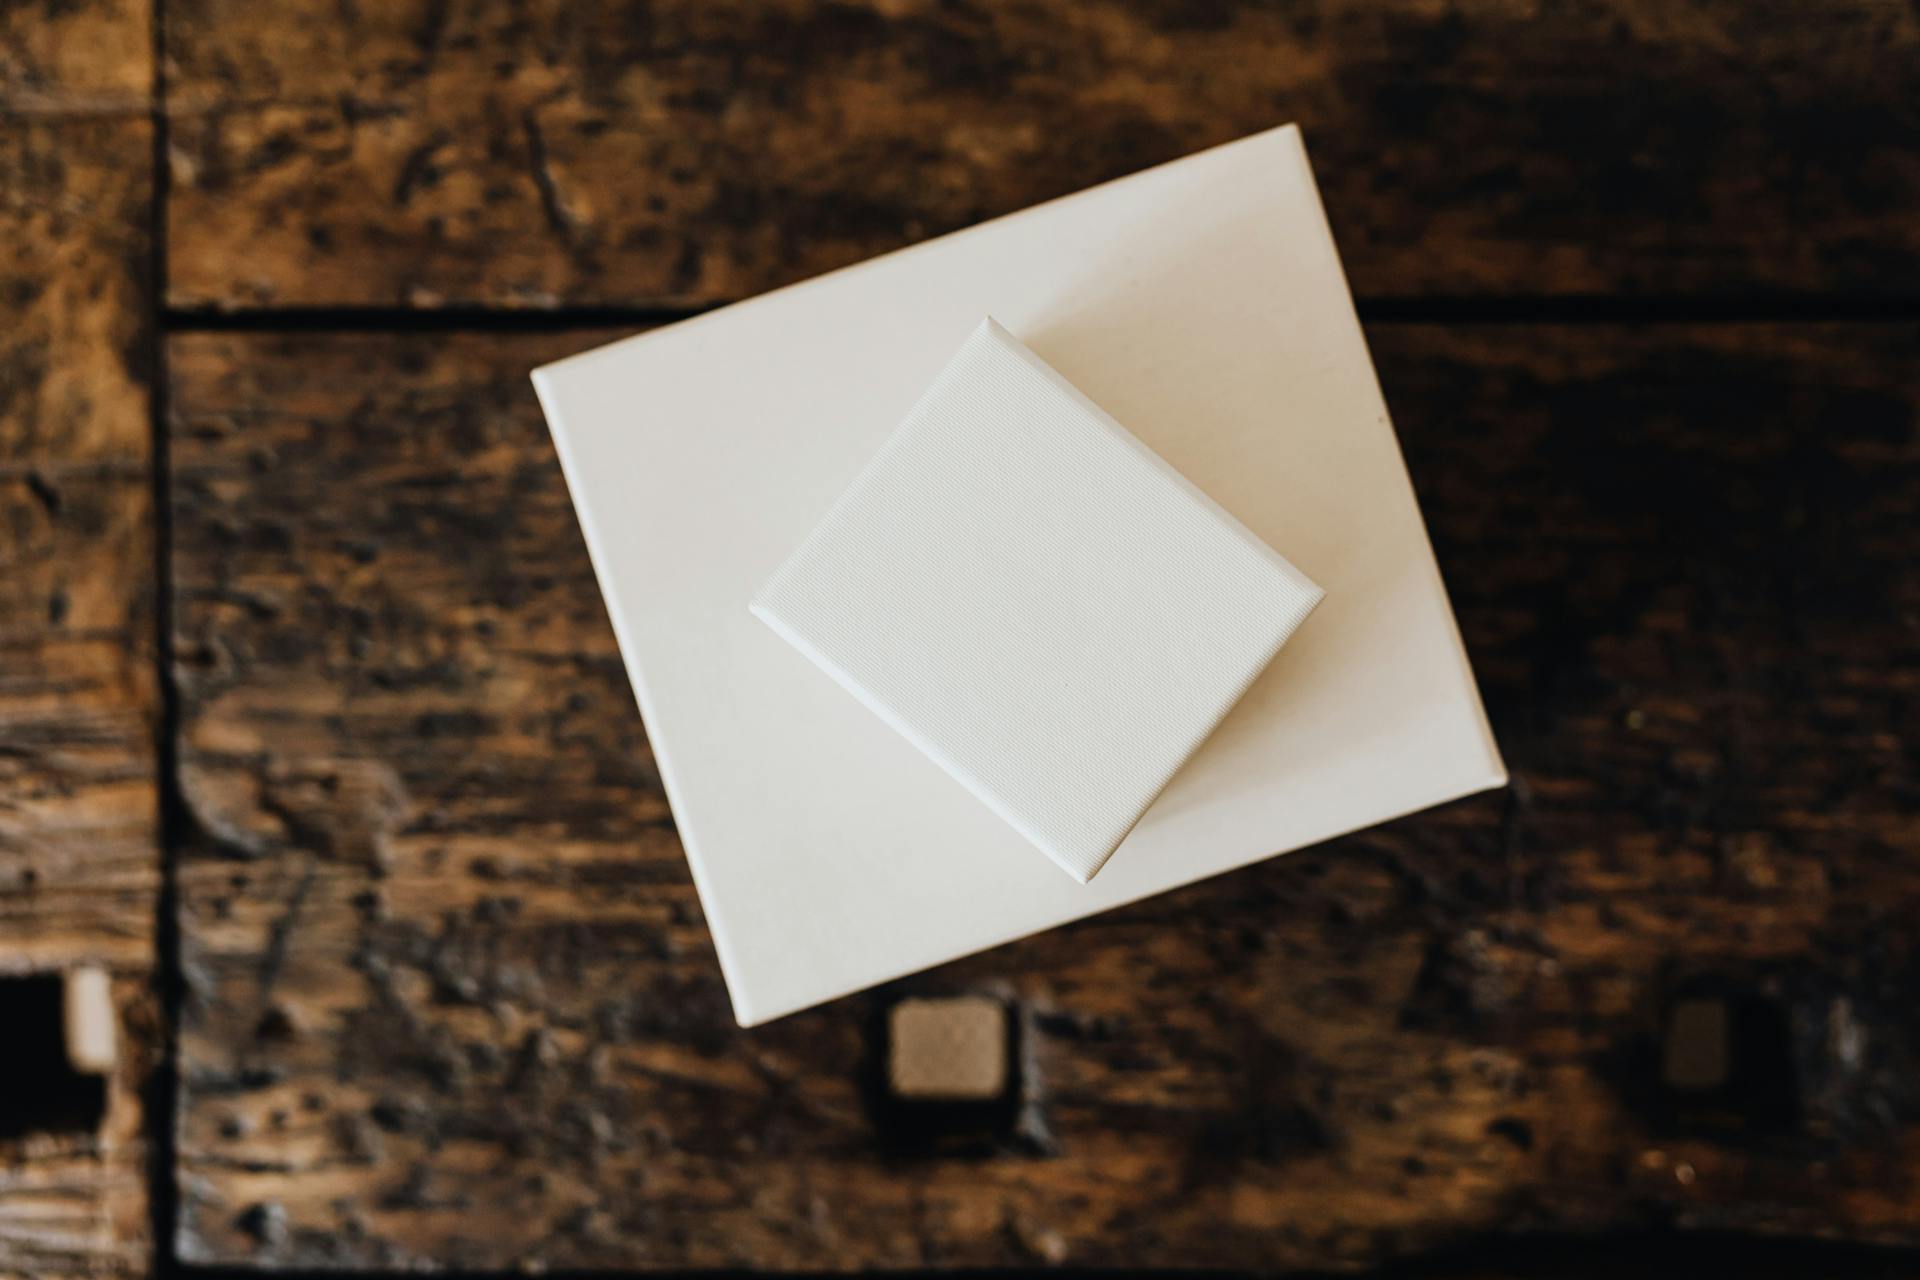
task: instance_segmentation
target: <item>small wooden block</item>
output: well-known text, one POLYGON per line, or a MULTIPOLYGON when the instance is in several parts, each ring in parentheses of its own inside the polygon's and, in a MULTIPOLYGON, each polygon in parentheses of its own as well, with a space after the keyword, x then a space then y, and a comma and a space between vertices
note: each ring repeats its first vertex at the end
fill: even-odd
POLYGON ((950 998, 905 1000, 894 1006, 889 1017, 888 1083, 897 1097, 920 1100, 979 1101, 998 1097, 1007 1085, 1007 1019, 1004 1005, 987 997, 967 996, 950 998))
POLYGON ((68 1062, 75 1072, 84 1075, 109 1075, 113 1070, 117 1055, 116 1021, 109 975, 103 968, 86 967, 67 971, 64 983, 63 1019, 64 1039, 68 1062))
POLYGON ((1677 1001, 1668 1013, 1663 1060, 1663 1077, 1669 1088, 1683 1092, 1696 1093, 1714 1090, 1726 1083, 1730 1072, 1730 1020, 1728 1006, 1722 1000, 1694 998, 1677 1001))

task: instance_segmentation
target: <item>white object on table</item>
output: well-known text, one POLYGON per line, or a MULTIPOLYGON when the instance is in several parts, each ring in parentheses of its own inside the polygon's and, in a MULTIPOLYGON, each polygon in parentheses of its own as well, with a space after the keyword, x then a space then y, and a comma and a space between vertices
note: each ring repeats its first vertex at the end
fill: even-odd
POLYGON ((1000 943, 1505 782, 1296 129, 1261 134, 548 366, 534 374, 740 1022, 752 1024, 1000 943), (1083 887, 1034 855, 1030 843, 743 607, 859 474, 981 317, 990 313, 1188 479, 1326 590, 1326 600, 1140 820, 1100 877, 1083 887))
POLYGON ((1188 482, 990 317, 978 326, 852 485, 753 601, 752 610, 1076 879, 1086 883, 1321 599, 1321 589, 1188 482))

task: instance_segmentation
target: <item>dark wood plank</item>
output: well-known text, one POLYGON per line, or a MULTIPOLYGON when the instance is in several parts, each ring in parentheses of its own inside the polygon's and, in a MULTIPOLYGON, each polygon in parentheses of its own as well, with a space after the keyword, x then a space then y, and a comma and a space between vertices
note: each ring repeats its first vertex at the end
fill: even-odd
POLYGON ((0 594, 0 1007, 4 1007, 6 1086, 0 1097, 0 1272, 41 1276, 141 1274, 150 1266, 147 1085, 163 1039, 154 987, 159 861, 155 780, 156 704, 148 328, 151 212, 150 31, 142 4, 10 5, 0 17, 0 299, 0 594), (56 1006, 21 993, 58 990, 58 975, 82 967, 106 969, 118 1023, 118 1059, 104 1081, 73 1084, 75 1103, 53 1100, 67 1079, 56 1006), (56 1075, 25 1079, 37 1054, 62 1067, 56 1075))
POLYGON ((1920 14, 1897 0, 1842 0, 1813 12, 1784 0, 1642 0, 1606 5, 1351 3, 1234 6, 1205 0, 1132 0, 983 6, 864 0, 827 5, 699 0, 583 6, 560 0, 451 6, 431 0, 352 6, 348 22, 334 0, 182 0, 168 9, 172 170, 169 299, 178 306, 698 304, 741 297, 1292 119, 1302 123, 1357 291, 1366 296, 1827 292, 1913 295, 1920 285, 1920 122, 1894 105, 1920 99, 1920 14))
POLYGON ((0 113, 15 115, 145 115, 151 110, 153 34, 151 0, 59 0, 49 3, 13 3, 0 8, 0 113))
POLYGON ((737 1031, 524 370, 596 336, 190 334, 170 342, 183 781, 198 832, 183 867, 182 931, 191 986, 183 1041, 181 1246, 190 1259, 282 1266, 980 1266, 1010 1264, 1349 1266, 1504 1230, 1660 1225, 1915 1242, 1919 1097, 1913 1005, 1920 798, 1912 749, 1920 691, 1916 327, 1380 327, 1372 337, 1516 784, 1511 793, 1446 808, 1096 919, 750 1032, 737 1031), (1010 1110, 977 1133, 886 1103, 873 1085, 884 1007, 897 995, 946 991, 1003 998, 1015 1014, 1023 1082, 1010 1110), (1732 1038, 1727 1085, 1688 1093, 1663 1082, 1663 1028, 1680 1002, 1716 1004, 1732 1038))

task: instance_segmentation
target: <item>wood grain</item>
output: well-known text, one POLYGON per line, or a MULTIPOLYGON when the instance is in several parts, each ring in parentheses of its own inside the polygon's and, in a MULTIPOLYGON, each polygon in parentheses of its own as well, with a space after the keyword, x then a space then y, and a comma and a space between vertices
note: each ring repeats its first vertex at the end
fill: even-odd
POLYGON ((147 116, 151 107, 154 41, 151 0, 44 0, 0 5, 0 116, 147 116))
POLYGON ((1920 118, 1894 105, 1920 99, 1920 13, 1896 0, 1842 0, 1812 9, 1783 0, 1630 0, 1622 4, 1331 0, 1238 6, 1207 0, 1096 0, 1083 4, 948 4, 925 0, 676 0, 584 6, 557 0, 451 6, 432 0, 341 7, 332 0, 181 0, 168 6, 171 303, 192 309, 292 305, 689 305, 736 299, 1289 120, 1302 123, 1356 291, 1364 297, 1794 292, 1913 296, 1920 283, 1920 118))
MULTIPOLYGON (((0 581, 0 981, 97 964, 110 972, 120 1051, 100 1116, 55 1121, 9 1070, 0 1113, 0 1273, 46 1276, 145 1273, 150 1263, 146 1086, 164 1040, 154 986, 160 860, 155 781, 156 701, 150 392, 151 34, 138 5, 9 6, 0 17, 0 296, 0 581)), ((60 1036, 57 1021, 6 1026, 7 1068, 28 1056, 24 1037, 60 1036)))
POLYGON ((1515 786, 1147 902, 747 1033, 733 1027, 699 909, 524 370, 605 335, 194 334, 170 341, 182 781, 195 828, 181 868, 185 958, 180 1245, 187 1259, 277 1266, 836 1267, 1006 1265, 1348 1267, 1500 1231, 1680 1227, 1917 1243, 1916 966, 1920 552, 1920 329, 1910 325, 1377 327, 1371 336, 1515 786), (1023 1082, 1002 1127, 955 1144, 915 1131, 873 1092, 885 1005, 898 995, 964 992, 1004 999, 1015 1013, 1023 1082), (1684 1096, 1661 1082, 1664 1013, 1677 999, 1725 1001, 1740 1078, 1778 1087, 1684 1096))

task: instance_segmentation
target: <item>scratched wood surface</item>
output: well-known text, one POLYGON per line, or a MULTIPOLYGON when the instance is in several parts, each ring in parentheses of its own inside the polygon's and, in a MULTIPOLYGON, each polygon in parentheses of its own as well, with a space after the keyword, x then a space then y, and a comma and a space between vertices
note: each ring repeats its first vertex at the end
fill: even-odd
MULTIPOLYGON (((151 341, 200 312, 291 307, 677 308, 733 299, 1290 118, 1303 123, 1357 290, 1446 312, 1460 298, 1795 296, 1811 309, 1913 299, 1920 284, 1920 12, 1901 0, 1219 4, 1206 0, 970 5, 915 0, 393 3, 45 0, 0 13, 0 1013, 22 977, 96 963, 111 971, 123 1049, 97 1118, 49 1126, 19 1089, 0 1095, 0 1274, 133 1274, 152 1268, 151 1176, 182 1260, 260 1266, 1362 1265, 1518 1232, 1689 1230, 1692 1246, 1640 1235, 1639 1267, 1720 1265, 1726 1241, 1781 1233, 1917 1246, 1916 809, 1916 326, 1380 326, 1382 370, 1516 782, 1515 789, 1280 861, 750 1033, 732 1028, 706 933, 523 372, 602 334, 177 334, 165 350, 175 597, 158 602, 151 341), (875 1080, 886 1006, 901 994, 987 993, 1012 1010, 1020 1057, 1011 1107, 964 1123, 901 1109, 875 1080), (184 983, 178 1165, 154 1166, 164 980, 184 983), (156 955, 160 789, 178 798, 179 954, 156 955), (180 772, 156 779, 158 609, 175 635, 180 772), (1724 1050, 1723 1086, 1676 1088, 1724 1050)), ((1913 1256, 1772 1252, 1739 1254, 1750 1273, 1899 1271, 1913 1256)), ((1498 1274, 1601 1273, 1561 1245, 1498 1274)))
POLYGON ((1489 1233, 1679 1227, 1920 1244, 1920 1024, 1912 1012, 1920 887, 1920 645, 1920 325, 1377 325, 1370 335, 1515 786, 965 961, 747 1033, 733 1027, 710 944, 524 370, 606 334, 186 334, 168 344, 181 784, 192 823, 180 865, 184 971, 178 1246, 186 1259, 279 1266, 830 1267, 1003 1265, 1345 1267, 1421 1253, 1489 1233), (980 992, 1008 1002, 1020 1033, 1017 1106, 956 1143, 902 1121, 874 1084, 877 1026, 890 999, 926 992, 980 992), (1689 1092, 1677 1011, 1709 1005, 1727 1020, 1725 1086, 1689 1092))
POLYGON ((1292 119, 1302 124, 1356 290, 1364 296, 1821 293, 1912 295, 1920 282, 1920 13, 1903 0, 1649 0, 1541 5, 1530 0, 1331 0, 1259 5, 1190 0, 953 4, 922 0, 684 0, 582 5, 563 0, 339 4, 334 0, 172 0, 167 6, 170 300, 183 307, 696 304, 738 298, 1292 119))
POLYGON ((7 1023, 0 1035, 0 1273, 45 1276, 141 1273, 148 1264, 148 1082, 162 1038, 155 988, 159 866, 155 777, 156 690, 149 378, 151 336, 149 287, 151 38, 144 4, 124 2, 0 8, 0 521, 0 1001, 7 1023), (15 1074, 37 1047, 59 1053, 59 1023, 17 993, 36 987, 31 978, 84 965, 107 968, 119 1021, 120 1056, 95 1105, 53 1108, 15 1074))

